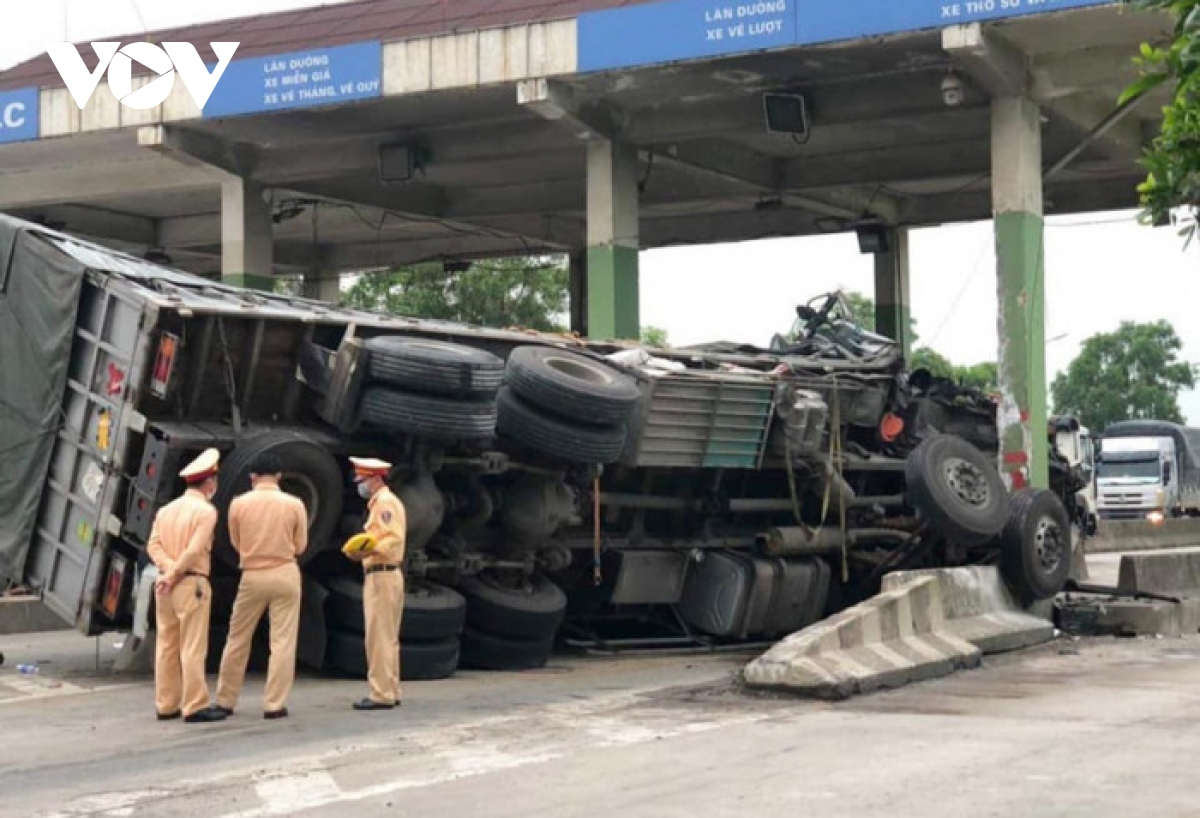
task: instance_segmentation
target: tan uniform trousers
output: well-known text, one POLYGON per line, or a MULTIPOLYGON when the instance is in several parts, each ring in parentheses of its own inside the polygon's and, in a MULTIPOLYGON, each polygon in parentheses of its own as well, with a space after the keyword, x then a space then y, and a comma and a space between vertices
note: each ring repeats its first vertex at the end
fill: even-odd
POLYGON ((220 666, 217 694, 217 705, 231 710, 235 709, 244 681, 254 632, 264 612, 269 610, 270 642, 270 656, 264 696, 264 712, 278 711, 284 707, 294 681, 302 587, 300 569, 294 561, 278 567, 243 572, 232 611, 228 639, 220 666))
POLYGON ((210 702, 205 673, 205 664, 208 646, 211 591, 208 579, 186 575, 169 593, 156 596, 156 629, 155 684, 157 712, 161 715, 169 715, 181 710, 186 717, 208 707, 210 702))
POLYGON ((370 698, 376 702, 390 704, 401 700, 400 675, 400 643, 399 638, 405 593, 405 584, 402 570, 368 573, 364 579, 364 596, 365 640, 370 698))

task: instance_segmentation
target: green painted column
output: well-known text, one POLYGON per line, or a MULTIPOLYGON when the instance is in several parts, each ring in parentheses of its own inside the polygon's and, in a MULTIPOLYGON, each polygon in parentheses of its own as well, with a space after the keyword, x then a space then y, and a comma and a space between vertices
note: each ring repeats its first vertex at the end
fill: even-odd
POLYGON ((904 228, 892 228, 887 231, 889 251, 875 255, 875 307, 876 332, 901 343, 906 358, 911 354, 912 339, 911 312, 909 290, 909 250, 908 231, 904 228))
POLYGON ((1045 369, 1045 290, 1041 118, 1037 105, 1025 98, 1005 98, 992 101, 992 190, 997 266, 1000 403, 998 422, 1001 441, 1001 470, 1013 489, 1027 486, 1048 487, 1047 403, 1045 369))
POLYGON ((587 166, 587 335, 592 338, 633 339, 640 337, 639 284, 638 278, 639 228, 637 172, 637 154, 635 148, 604 140, 595 140, 588 143, 587 166))
POLYGON ((268 291, 273 289, 273 225, 271 207, 264 197, 264 189, 259 185, 237 176, 228 175, 221 182, 221 195, 222 281, 233 285, 268 291))

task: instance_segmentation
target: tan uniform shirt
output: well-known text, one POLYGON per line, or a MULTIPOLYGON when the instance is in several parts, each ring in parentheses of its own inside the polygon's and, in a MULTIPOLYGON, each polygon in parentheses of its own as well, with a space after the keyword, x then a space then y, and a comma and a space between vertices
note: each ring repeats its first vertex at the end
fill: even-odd
POLYGON ((156 515, 147 550, 162 577, 180 577, 190 572, 208 576, 210 572, 210 557, 218 514, 216 509, 197 489, 188 489, 185 494, 163 507, 156 515))
POLYGON ((376 539, 378 545, 365 559, 363 564, 367 567, 388 564, 399 564, 404 560, 406 539, 406 513, 402 502, 389 488, 383 487, 368 501, 369 516, 364 530, 376 539))
POLYGON ((239 554, 242 571, 274 568, 292 562, 307 549, 308 525, 306 508, 301 500, 284 492, 276 485, 260 482, 253 490, 239 496, 231 503, 229 513, 229 528, 231 542, 239 554))

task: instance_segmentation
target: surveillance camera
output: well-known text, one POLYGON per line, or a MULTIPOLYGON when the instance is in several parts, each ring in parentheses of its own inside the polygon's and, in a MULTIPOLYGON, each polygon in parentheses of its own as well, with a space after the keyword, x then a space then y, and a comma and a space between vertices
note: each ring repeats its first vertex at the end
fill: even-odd
POLYGON ((949 74, 943 80, 941 84, 941 89, 943 101, 947 106, 954 107, 959 105, 963 102, 964 92, 963 82, 955 74, 949 74))

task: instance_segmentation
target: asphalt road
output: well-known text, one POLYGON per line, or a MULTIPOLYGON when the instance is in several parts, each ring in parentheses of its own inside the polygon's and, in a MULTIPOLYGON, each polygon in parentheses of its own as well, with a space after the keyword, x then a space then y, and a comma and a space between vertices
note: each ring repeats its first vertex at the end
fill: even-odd
POLYGON ((405 815, 488 816, 729 816, 1196 815, 1195 761, 1200 751, 1200 640, 1061 640, 1020 655, 988 658, 983 670, 838 704, 742 694, 730 680, 745 657, 561 658, 545 670, 523 674, 464 673, 448 681, 407 685, 403 709, 383 714, 354 714, 347 705, 361 693, 360 682, 301 677, 286 722, 264 722, 259 715, 261 679, 251 679, 239 714, 221 725, 160 724, 154 720, 149 679, 116 678, 102 669, 112 651, 111 638, 101 644, 98 672, 93 643, 69 632, 0 638, 8 663, 0 671, 0 816, 128 816, 405 815), (10 667, 30 657, 48 661, 38 678, 18 677, 10 667))

